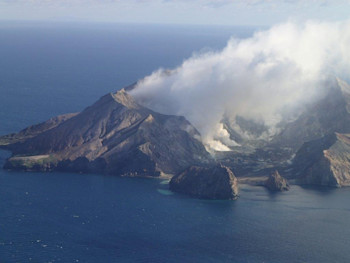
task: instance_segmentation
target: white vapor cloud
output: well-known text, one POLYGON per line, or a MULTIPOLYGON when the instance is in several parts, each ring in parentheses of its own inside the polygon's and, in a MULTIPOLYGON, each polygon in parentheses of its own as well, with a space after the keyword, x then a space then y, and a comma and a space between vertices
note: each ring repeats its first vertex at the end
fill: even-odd
POLYGON ((226 115, 232 122, 233 128, 236 115, 268 126, 270 135, 276 132, 275 128, 282 118, 282 111, 293 109, 310 101, 319 94, 324 83, 335 76, 345 79, 349 78, 350 64, 350 21, 331 23, 310 21, 302 24, 290 22, 275 26, 266 31, 258 32, 248 39, 230 39, 224 49, 220 51, 194 55, 185 61, 177 68, 170 70, 160 69, 138 82, 137 87, 131 92, 140 103, 156 111, 166 114, 184 115, 201 133, 203 140, 208 147, 217 150, 229 150, 229 146, 235 146, 235 142, 229 139, 229 134, 220 122, 226 115))

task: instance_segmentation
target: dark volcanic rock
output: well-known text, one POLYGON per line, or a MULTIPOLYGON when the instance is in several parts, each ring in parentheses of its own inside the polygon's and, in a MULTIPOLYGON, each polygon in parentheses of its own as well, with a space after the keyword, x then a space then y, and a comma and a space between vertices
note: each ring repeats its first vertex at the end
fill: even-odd
POLYGON ((266 179, 265 186, 271 191, 288 191, 290 187, 286 179, 281 176, 277 170, 271 174, 267 180, 266 179))
POLYGON ((158 176, 163 173, 168 174, 177 174, 192 165, 208 164, 214 162, 199 139, 201 134, 183 117, 159 114, 139 105, 125 90, 121 90, 114 94, 107 94, 95 103, 78 114, 66 115, 51 119, 44 123, 30 127, 16 134, 0 137, 0 147, 5 148, 12 151, 14 156, 10 158, 5 166, 10 169, 33 170, 52 170, 82 172, 93 172, 127 176, 158 176))
POLYGON ((237 198, 238 194, 238 185, 237 180, 233 173, 229 168, 219 165, 209 167, 203 167, 193 166, 187 169, 180 174, 173 177, 170 182, 170 189, 172 191, 189 195, 193 197, 207 199, 233 199, 237 198))
POLYGON ((305 143, 297 153, 293 161, 293 174, 297 184, 303 184, 330 186, 337 187, 350 185, 350 134, 345 134, 333 133, 322 138, 305 143))

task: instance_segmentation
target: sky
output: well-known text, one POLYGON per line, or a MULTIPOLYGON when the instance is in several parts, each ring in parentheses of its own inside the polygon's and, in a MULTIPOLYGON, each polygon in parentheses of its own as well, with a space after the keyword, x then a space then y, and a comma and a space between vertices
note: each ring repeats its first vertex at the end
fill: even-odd
POLYGON ((310 19, 324 21, 335 21, 348 19, 350 12, 350 0, 227 0, 0 0, 0 20, 11 21, 15 20, 26 21, 64 21, 97 22, 140 23, 181 24, 226 25, 271 25, 289 20, 301 22, 310 19))

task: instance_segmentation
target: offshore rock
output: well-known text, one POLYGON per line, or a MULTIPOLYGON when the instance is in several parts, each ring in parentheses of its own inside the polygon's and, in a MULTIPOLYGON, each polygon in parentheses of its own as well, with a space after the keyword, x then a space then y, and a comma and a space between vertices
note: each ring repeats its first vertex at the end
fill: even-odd
POLYGON ((205 167, 193 166, 187 169, 183 172, 173 177, 170 182, 170 190, 180 193, 189 195, 193 197, 204 199, 236 199, 238 196, 238 186, 237 179, 229 168, 219 165, 215 165, 217 166, 205 167))
POLYGON ((271 174, 266 181, 264 185, 271 191, 288 191, 290 187, 289 186, 288 181, 280 175, 278 171, 277 170, 271 174))

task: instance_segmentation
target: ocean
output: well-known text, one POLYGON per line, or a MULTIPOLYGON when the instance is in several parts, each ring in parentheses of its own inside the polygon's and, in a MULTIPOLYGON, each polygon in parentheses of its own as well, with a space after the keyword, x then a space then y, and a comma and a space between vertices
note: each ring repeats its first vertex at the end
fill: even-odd
MULTIPOLYGON (((8 263, 17 262, 207 262, 350 262, 350 189, 306 188, 293 185, 289 192, 271 194, 265 188, 240 185, 240 198, 235 201, 214 201, 193 199, 168 191, 167 181, 158 179, 128 178, 89 174, 11 172, 0 169, 0 262, 8 263)), ((106 93, 115 91, 136 81, 160 67, 172 69, 194 53, 213 51, 223 48, 231 36, 242 38, 250 36, 258 29, 253 27, 239 27, 160 25, 43 23, 1 22, 0 30, 0 134, 10 133, 60 114, 80 111, 106 93)), ((11 153, 0 150, 0 166, 11 153)))

